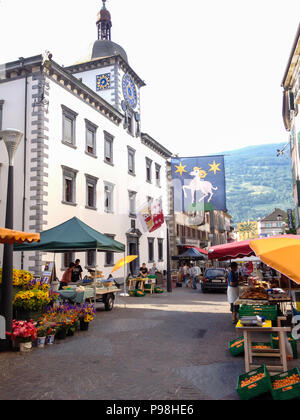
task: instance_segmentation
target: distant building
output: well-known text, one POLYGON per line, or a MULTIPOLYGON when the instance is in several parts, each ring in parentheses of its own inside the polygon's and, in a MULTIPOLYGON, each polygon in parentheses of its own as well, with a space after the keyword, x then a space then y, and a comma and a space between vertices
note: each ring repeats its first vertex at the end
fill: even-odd
POLYGON ((276 208, 272 213, 264 218, 259 222, 260 226, 260 237, 264 237, 275 236, 283 234, 285 230, 286 224, 287 213, 285 211, 276 208))
MULTIPOLYGON (((289 133, 289 139, 292 162, 293 174, 293 193, 295 205, 295 221, 297 233, 300 233, 300 160, 300 115, 298 112, 300 101, 300 24, 299 24, 288 62, 282 82, 283 92, 283 108, 282 112, 284 124, 286 129, 289 133)), ((280 150, 279 153, 283 153, 280 150)))

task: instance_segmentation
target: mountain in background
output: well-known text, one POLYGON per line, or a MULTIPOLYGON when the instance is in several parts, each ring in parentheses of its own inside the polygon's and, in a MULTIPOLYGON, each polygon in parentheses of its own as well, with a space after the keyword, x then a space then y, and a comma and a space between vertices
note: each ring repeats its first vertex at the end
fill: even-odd
POLYGON ((263 218, 272 212, 276 207, 286 211, 289 208, 294 208, 293 196, 291 159, 288 148, 284 155, 280 157, 276 156, 277 150, 283 147, 285 143, 276 143, 263 145, 247 147, 225 153, 226 187, 228 212, 233 218, 234 225, 240 222, 250 220, 256 220, 260 217, 263 218))

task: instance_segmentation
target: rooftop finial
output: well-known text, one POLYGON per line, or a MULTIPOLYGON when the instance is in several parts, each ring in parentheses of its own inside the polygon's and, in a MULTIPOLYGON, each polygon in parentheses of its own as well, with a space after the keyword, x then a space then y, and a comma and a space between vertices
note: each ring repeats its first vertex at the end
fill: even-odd
POLYGON ((111 26, 112 28, 111 16, 109 12, 106 8, 106 1, 108 0, 102 0, 103 4, 103 6, 98 15, 97 23, 98 31, 98 39, 101 40, 111 40, 111 26))

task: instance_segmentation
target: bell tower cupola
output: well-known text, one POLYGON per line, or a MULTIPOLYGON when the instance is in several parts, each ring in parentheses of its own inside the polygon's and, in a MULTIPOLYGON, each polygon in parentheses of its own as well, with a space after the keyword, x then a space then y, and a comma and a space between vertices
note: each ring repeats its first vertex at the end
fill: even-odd
POLYGON ((110 12, 106 9, 106 0, 102 0, 103 2, 103 6, 98 15, 97 21, 96 23, 98 30, 98 40, 106 41, 105 40, 111 41, 111 30, 112 24, 110 12))

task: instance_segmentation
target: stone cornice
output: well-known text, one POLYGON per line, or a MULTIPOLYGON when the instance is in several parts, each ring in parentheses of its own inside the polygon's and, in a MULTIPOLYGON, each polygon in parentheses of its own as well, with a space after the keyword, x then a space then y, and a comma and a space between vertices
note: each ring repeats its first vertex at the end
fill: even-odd
POLYGON ((124 117, 122 113, 121 113, 78 79, 65 69, 52 60, 43 61, 43 55, 37 55, 26 59, 22 58, 16 61, 4 64, 3 66, 2 79, 0 71, 0 82, 5 82, 37 73, 43 72, 51 79, 100 112, 106 117, 118 125, 121 123, 124 117))
POLYGON ((45 70, 49 77, 56 81, 58 83, 62 85, 67 89, 80 98, 96 109, 116 124, 119 125, 123 119, 123 115, 111 105, 83 83, 78 79, 56 63, 52 60, 45 63, 45 70))
POLYGON ((85 62, 72 65, 64 68, 68 72, 74 74, 99 68, 106 66, 113 65, 117 63, 125 73, 127 73, 132 77, 139 88, 146 86, 145 82, 139 77, 129 65, 120 55, 116 55, 118 56, 114 56, 97 59, 92 60, 85 62))
POLYGON ((141 133, 141 142, 157 153, 161 155, 166 159, 170 158, 172 156, 172 152, 171 152, 168 150, 158 142, 151 137, 151 136, 146 133, 141 133))

